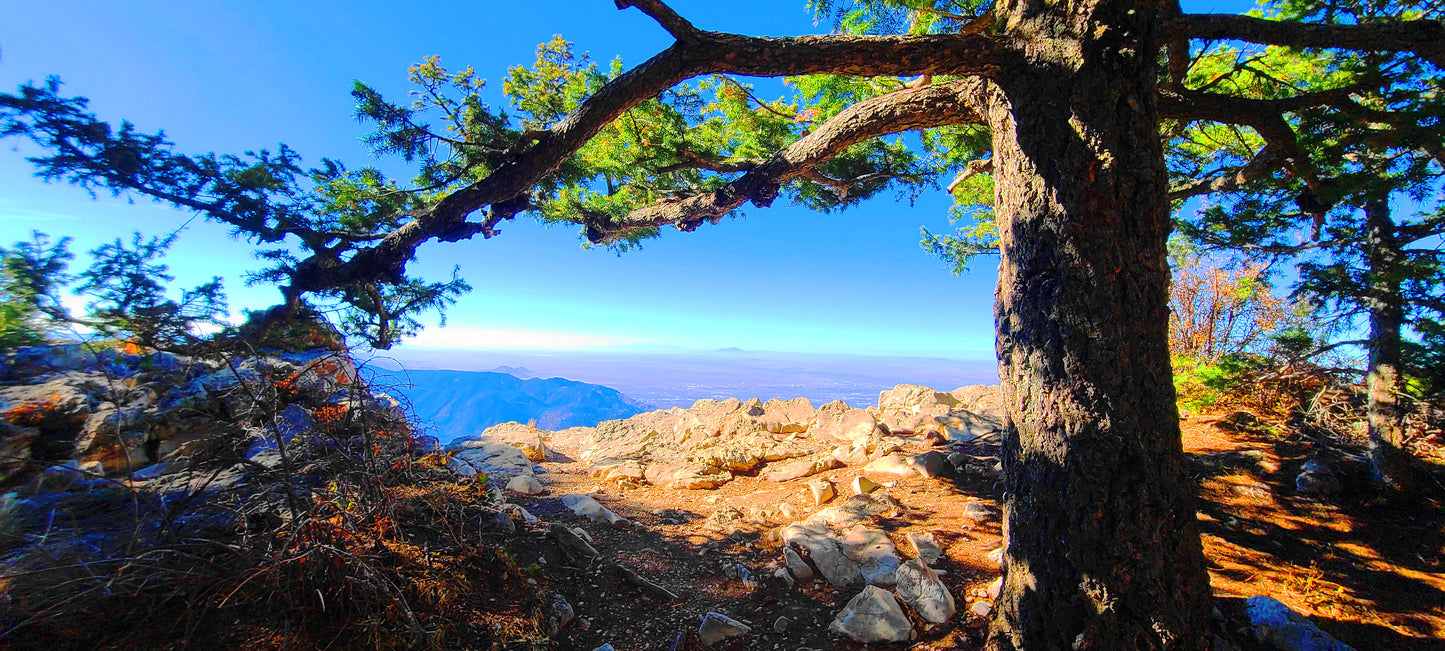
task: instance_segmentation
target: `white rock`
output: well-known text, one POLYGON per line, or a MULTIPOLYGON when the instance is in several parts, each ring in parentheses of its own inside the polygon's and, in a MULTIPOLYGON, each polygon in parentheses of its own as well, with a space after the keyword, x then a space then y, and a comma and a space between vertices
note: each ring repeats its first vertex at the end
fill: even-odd
POLYGON ((631 522, 604 507, 590 496, 578 494, 567 494, 560 497, 561 502, 576 514, 587 517, 595 522, 604 522, 616 528, 623 529, 630 528, 631 522))
POLYGON ((829 626, 829 632, 866 644, 908 642, 912 635, 912 625, 892 594, 875 586, 869 585, 850 601, 829 626))
POLYGON ((937 574, 920 559, 913 559, 901 565, 896 572, 897 594, 925 620, 937 624, 947 622, 956 612, 955 600, 945 585, 938 579, 937 574))
POLYGON ((917 558, 921 559, 926 564, 931 566, 942 557, 942 552, 932 533, 908 532, 905 536, 913 549, 917 558))
POLYGON ((988 618, 992 611, 992 605, 985 601, 975 601, 969 610, 971 614, 981 618, 988 618))
POLYGON ((532 475, 518 475, 510 480, 506 486, 506 490, 527 495, 537 495, 543 492, 543 487, 532 475))
POLYGON ((698 631, 700 642, 706 647, 711 647, 728 638, 746 634, 752 630, 749 626, 716 612, 707 612, 702 618, 698 631))
POLYGON ((811 482, 807 484, 814 501, 815 505, 821 505, 833 499, 836 494, 836 490, 830 481, 825 479, 811 482))
POLYGON ((786 545, 797 545, 807 550, 812 563, 829 583, 838 587, 846 587, 862 583, 863 579, 859 566, 847 557, 838 541, 827 527, 819 525, 808 525, 797 524, 784 527, 780 533, 781 541, 786 545))

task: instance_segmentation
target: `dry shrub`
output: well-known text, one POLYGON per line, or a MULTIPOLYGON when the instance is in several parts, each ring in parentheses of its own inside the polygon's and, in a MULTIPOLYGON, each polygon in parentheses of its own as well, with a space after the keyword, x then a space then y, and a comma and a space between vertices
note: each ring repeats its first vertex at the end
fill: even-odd
MULTIPOLYGON (((536 639, 542 636, 531 615, 536 596, 514 561, 488 542, 484 526, 496 515, 483 484, 456 484, 439 456, 414 450, 408 422, 368 406, 369 389, 352 385, 353 397, 343 408, 315 397, 304 403, 317 423, 314 431, 296 435, 280 468, 248 467, 249 479, 222 490, 211 489, 235 469, 233 457, 177 475, 191 490, 180 493, 118 482, 59 497, 42 518, 10 523, 0 533, 0 639, 20 648, 163 648, 205 646, 224 648, 487 648, 496 637, 536 639)), ((261 411, 276 414, 290 390, 251 386, 244 389, 262 398, 261 411)))

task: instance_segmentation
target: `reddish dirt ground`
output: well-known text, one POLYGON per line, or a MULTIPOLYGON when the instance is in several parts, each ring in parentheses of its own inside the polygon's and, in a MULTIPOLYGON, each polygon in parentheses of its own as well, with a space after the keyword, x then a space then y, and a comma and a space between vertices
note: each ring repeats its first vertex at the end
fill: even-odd
MULTIPOLYGON (((1445 650, 1445 512, 1440 473, 1432 475, 1422 497, 1407 501, 1382 499, 1355 463, 1337 462, 1343 491, 1330 497, 1297 495, 1294 480, 1302 463, 1326 448, 1302 436, 1226 431, 1215 415, 1203 414, 1183 421, 1184 444, 1201 487, 1200 517, 1213 585, 1222 610, 1233 616, 1245 596, 1270 595, 1310 617, 1326 631, 1358 649, 1445 650)), ((542 479, 550 495, 591 492, 607 507, 636 523, 632 530, 613 530, 571 515, 556 499, 508 496, 543 518, 587 529, 604 555, 677 595, 677 601, 656 597, 606 571, 574 566, 535 530, 514 537, 508 548, 522 566, 546 567, 540 587, 556 589, 574 605, 580 618, 553 640, 559 648, 589 650, 606 642, 619 650, 698 648, 687 636, 674 648, 676 635, 697 628, 698 616, 714 610, 753 626, 752 635, 715 648, 798 649, 863 648, 830 636, 826 626, 850 596, 822 583, 788 588, 770 575, 781 563, 779 545, 769 534, 786 521, 776 510, 786 500, 806 515, 814 511, 805 484, 817 476, 779 484, 743 476, 712 492, 598 483, 577 463, 549 463, 542 479), (759 583, 749 587, 728 571, 741 562, 759 583), (715 524, 732 507, 745 521, 715 524), (780 632, 773 627, 780 616, 790 621, 780 632)), ((909 649, 973 649, 981 644, 984 622, 967 611, 998 573, 985 556, 1001 544, 998 517, 977 523, 961 516, 966 503, 979 500, 997 507, 992 481, 971 474, 972 479, 872 478, 890 484, 881 490, 904 506, 904 513, 885 524, 901 556, 912 556, 904 535, 911 531, 932 532, 946 554, 937 566, 958 601, 959 616, 950 624, 921 631, 909 649)), ((861 468, 851 467, 822 473, 844 491, 861 468)), ((993 451, 981 448, 967 452, 986 456, 993 451)))

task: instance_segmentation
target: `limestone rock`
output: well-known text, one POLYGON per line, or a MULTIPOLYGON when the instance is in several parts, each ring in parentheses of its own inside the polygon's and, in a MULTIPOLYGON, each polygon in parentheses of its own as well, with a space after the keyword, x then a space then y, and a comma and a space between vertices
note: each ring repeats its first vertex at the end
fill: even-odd
POLYGON ((935 624, 943 623, 952 618, 956 611, 955 599, 934 571, 921 559, 914 559, 902 564, 896 572, 896 588, 898 593, 907 604, 924 619, 935 624))
POLYGON ((747 634, 751 630, 749 626, 716 612, 709 612, 702 616, 698 631, 699 639, 703 646, 711 647, 726 639, 747 634))
POLYGON ((897 555, 895 547, 884 531, 859 525, 848 530, 840 540, 846 556, 858 565, 860 573, 867 582, 874 585, 891 586, 896 582, 896 572, 903 560, 897 555))
POLYGON ((970 385, 953 390, 951 394, 957 401, 958 406, 972 413, 980 415, 999 423, 1004 422, 1006 414, 1003 402, 1001 385, 970 385))
POLYGON ((1351 647, 1332 638, 1307 619, 1273 598, 1265 596, 1254 596, 1246 600, 1246 611, 1251 621, 1252 631, 1256 639, 1269 648, 1279 651, 1355 651, 1351 647))
POLYGON ((964 506, 962 516, 976 522, 982 522, 992 518, 996 515, 996 511, 991 507, 980 502, 970 502, 964 506))
POLYGON ((942 557, 942 551, 938 545, 932 533, 908 532, 905 536, 918 559, 931 566, 942 557))
POLYGON ((836 495, 836 491, 832 482, 824 479, 808 483, 809 490, 815 505, 821 505, 826 503, 833 499, 836 495))
POLYGON ((989 562, 991 566, 998 567, 1001 571, 1002 567, 1004 554, 1004 547, 1000 547, 991 551, 985 556, 985 560, 989 562))
POLYGON ((792 547, 784 547, 783 552, 786 569, 794 578, 800 581, 807 581, 813 579, 815 575, 812 569, 792 547))
POLYGON ((863 577, 857 564, 848 558, 839 542, 827 527, 820 525, 794 524, 783 528, 780 532, 780 538, 784 545, 795 546, 806 551, 809 559, 826 581, 837 587, 847 587, 863 582, 863 577))
POLYGON ((958 403, 957 398, 948 393, 939 392, 927 387, 917 385, 899 384, 893 389, 880 392, 877 407, 882 424, 893 432, 912 432, 921 420, 920 416, 928 416, 946 413, 958 403))
POLYGON ((912 636, 912 625, 892 594, 875 586, 866 587, 848 603, 829 626, 830 632, 864 644, 908 642, 912 636))
POLYGON ((764 413, 762 417, 764 424, 768 431, 781 434, 805 432, 812 424, 816 416, 816 411, 808 399, 801 397, 785 401, 772 399, 763 405, 764 413))
POLYGON ((969 609, 970 613, 980 618, 985 618, 989 617, 992 611, 992 605, 986 601, 975 601, 969 609))
POLYGON ((798 460, 775 467, 771 467, 762 475, 764 479, 775 482, 783 482, 812 475, 839 467, 843 464, 830 456, 817 458, 798 460))
POLYGON ((918 472, 910 462, 910 458, 901 453, 892 453, 877 459, 864 467, 864 472, 883 474, 889 474, 904 477, 916 476, 918 472))
POLYGON ((506 490, 526 495, 538 495, 542 493, 544 489, 542 485, 531 475, 519 475, 509 480, 506 486, 506 490))
POLYGON ((860 409, 851 409, 836 417, 820 410, 811 432, 816 438, 850 444, 861 441, 866 442, 876 437, 878 433, 878 423, 871 413, 860 409))
POLYGON ((624 529, 630 528, 630 522, 603 506, 590 496, 578 494, 566 494, 559 497, 562 503, 576 514, 590 519, 595 522, 605 523, 615 528, 624 529))
POLYGON ((864 495, 853 495, 840 504, 822 509, 810 516, 806 522, 812 524, 821 524, 837 526, 871 521, 886 514, 890 517, 896 516, 901 510, 895 501, 886 496, 868 494, 864 495))
POLYGON ((861 475, 854 479, 851 484, 851 488, 854 495, 863 495, 871 493, 881 487, 881 485, 861 475))
POLYGON ((666 464, 652 464, 647 467, 644 474, 647 483, 668 488, 690 490, 715 489, 732 480, 733 474, 711 468, 666 464))

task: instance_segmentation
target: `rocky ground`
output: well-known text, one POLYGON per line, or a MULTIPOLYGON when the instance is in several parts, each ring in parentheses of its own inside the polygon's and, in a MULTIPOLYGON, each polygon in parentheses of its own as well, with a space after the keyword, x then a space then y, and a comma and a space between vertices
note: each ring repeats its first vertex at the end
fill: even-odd
MULTIPOLYGON (((804 401, 701 401, 691 409, 664 410, 588 428, 546 432, 511 423, 453 444, 451 466, 465 476, 480 471, 502 486, 515 523, 505 545, 535 572, 548 603, 565 604, 568 616, 550 615, 559 648, 672 649, 976 648, 981 641, 999 571, 1000 525, 997 487, 998 389, 974 386, 947 393, 901 385, 865 411, 831 403, 814 410, 804 401)), ((1390 506, 1371 493, 1360 462, 1339 447, 1268 430, 1247 413, 1194 415, 1184 420, 1185 444, 1203 488, 1201 515, 1216 594, 1220 597, 1218 648, 1275 648, 1269 638, 1299 635, 1303 612, 1333 637, 1360 649, 1445 649, 1445 521, 1436 502, 1390 506), (1273 617, 1283 629, 1254 626, 1273 617)))
MULTIPOLYGON (((978 386, 947 392, 900 384, 867 409, 797 400, 711 401, 553 432, 509 422, 439 450, 435 440, 409 432, 396 402, 370 392, 345 353, 313 344, 329 337, 307 330, 263 354, 199 357, 66 345, 17 350, 0 367, 0 629, 65 648, 172 646, 194 638, 253 648, 374 645, 539 649, 973 649, 982 642, 1000 570, 999 388, 978 386)), ((1387 499, 1372 488, 1356 442, 1307 435, 1246 411, 1193 414, 1183 422, 1184 442, 1203 496, 1199 511, 1217 601, 1216 649, 1445 649, 1445 488, 1437 471, 1412 499, 1387 499)))

